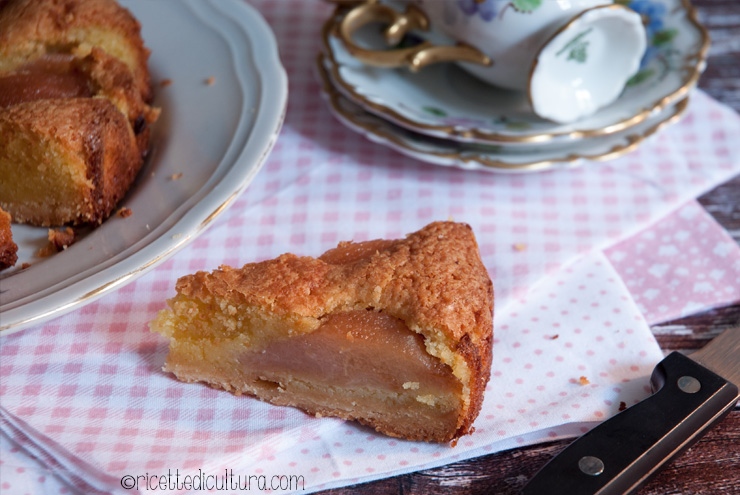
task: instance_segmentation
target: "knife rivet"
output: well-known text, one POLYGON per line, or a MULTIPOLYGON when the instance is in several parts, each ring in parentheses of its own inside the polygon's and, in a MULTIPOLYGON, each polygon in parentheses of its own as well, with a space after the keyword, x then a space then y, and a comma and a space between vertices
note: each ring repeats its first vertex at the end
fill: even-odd
POLYGON ((597 476, 603 473, 604 469, 604 464, 602 460, 596 457, 592 456, 584 456, 579 460, 578 465, 579 469, 585 474, 592 476, 597 476))
POLYGON ((698 392, 701 388, 701 383, 696 378, 689 376, 683 376, 679 378, 677 383, 680 390, 686 393, 692 394, 698 392))

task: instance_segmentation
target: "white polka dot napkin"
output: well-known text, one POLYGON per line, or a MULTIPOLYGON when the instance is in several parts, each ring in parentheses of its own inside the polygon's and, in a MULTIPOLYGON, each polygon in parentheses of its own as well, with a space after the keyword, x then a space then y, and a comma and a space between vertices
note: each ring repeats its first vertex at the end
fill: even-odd
POLYGON ((116 317, 145 304, 156 276, 147 276, 123 289, 119 297, 107 296, 86 310, 94 324, 79 324, 80 318, 64 317, 42 328, 11 337, 2 347, 4 365, 15 371, 3 380, 3 431, 58 471, 59 476, 82 491, 114 492, 126 476, 167 473, 171 469, 192 475, 200 471, 215 475, 230 469, 239 474, 302 475, 308 489, 344 484, 435 465, 550 438, 559 438, 616 412, 621 402, 631 404, 645 396, 645 378, 661 355, 645 322, 616 273, 602 254, 594 254, 559 272, 525 296, 503 302, 495 317, 494 365, 483 408, 473 434, 462 438, 456 447, 392 440, 355 424, 332 419, 318 419, 291 408, 277 408, 247 397, 238 397, 200 385, 182 384, 160 371, 166 351, 166 342, 145 330, 145 320, 119 324, 116 317))

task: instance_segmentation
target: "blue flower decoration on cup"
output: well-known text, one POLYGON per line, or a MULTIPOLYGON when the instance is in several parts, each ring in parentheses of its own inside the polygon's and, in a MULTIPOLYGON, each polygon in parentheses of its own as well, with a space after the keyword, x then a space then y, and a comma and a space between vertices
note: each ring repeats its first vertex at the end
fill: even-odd
POLYGON ((458 5, 461 11, 469 16, 473 16, 479 14, 484 21, 488 22, 497 16, 497 8, 495 0, 484 0, 482 3, 475 0, 458 0, 458 5))

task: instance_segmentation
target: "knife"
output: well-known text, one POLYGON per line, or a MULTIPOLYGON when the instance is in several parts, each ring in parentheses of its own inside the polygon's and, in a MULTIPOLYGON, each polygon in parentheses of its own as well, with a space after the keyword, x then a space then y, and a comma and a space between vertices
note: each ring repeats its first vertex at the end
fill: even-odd
POLYGON ((710 428, 731 411, 739 396, 736 384, 740 383, 740 327, 725 331, 700 350, 688 356, 673 351, 656 366, 650 379, 653 395, 616 415, 577 439, 542 468, 523 489, 525 495, 629 494, 634 492, 671 459, 693 444, 710 428))

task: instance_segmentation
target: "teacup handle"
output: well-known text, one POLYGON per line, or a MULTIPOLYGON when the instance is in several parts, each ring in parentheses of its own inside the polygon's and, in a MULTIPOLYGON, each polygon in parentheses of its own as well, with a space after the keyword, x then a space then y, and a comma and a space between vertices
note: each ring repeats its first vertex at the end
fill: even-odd
POLYGON ((413 47, 389 50, 371 50, 360 47, 353 41, 353 36, 356 31, 369 23, 378 22, 390 24, 383 33, 386 43, 390 46, 398 44, 405 34, 415 29, 426 31, 429 27, 429 22, 424 12, 414 5, 409 5, 403 14, 388 5, 381 4, 374 0, 369 0, 354 7, 347 13, 338 26, 338 36, 351 55, 365 64, 378 67, 393 68, 405 66, 414 71, 431 64, 442 62, 468 62, 484 65, 492 65, 491 59, 474 47, 462 43, 450 46, 438 46, 426 41, 413 47))

